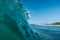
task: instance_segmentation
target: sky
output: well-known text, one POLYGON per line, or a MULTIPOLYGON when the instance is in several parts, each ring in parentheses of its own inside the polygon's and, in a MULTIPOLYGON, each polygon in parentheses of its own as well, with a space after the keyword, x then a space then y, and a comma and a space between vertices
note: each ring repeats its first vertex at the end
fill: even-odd
POLYGON ((60 1, 58 0, 21 0, 23 5, 24 5, 24 7, 28 9, 30 12, 31 18, 29 19, 29 23, 34 24, 43 24, 47 23, 48 24, 56 22, 60 22, 60 1))

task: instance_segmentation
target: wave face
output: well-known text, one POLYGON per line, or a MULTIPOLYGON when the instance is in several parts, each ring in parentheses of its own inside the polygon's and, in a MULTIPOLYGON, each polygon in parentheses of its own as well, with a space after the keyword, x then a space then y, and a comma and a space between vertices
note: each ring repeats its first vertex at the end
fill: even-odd
POLYGON ((29 23, 27 21, 29 18, 28 14, 30 13, 23 7, 23 6, 20 1, 21 0, 0 0, 0 40, 43 40, 44 39, 45 40, 44 37, 39 36, 38 33, 34 32, 30 27, 29 23))

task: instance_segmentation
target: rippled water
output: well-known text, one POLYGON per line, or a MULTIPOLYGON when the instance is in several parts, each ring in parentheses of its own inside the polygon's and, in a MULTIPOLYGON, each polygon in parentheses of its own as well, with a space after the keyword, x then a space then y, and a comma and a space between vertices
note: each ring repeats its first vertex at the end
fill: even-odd
POLYGON ((34 31, 38 32, 38 34, 43 36, 48 40, 60 40, 60 26, 44 26, 32 25, 32 27, 31 27, 34 31))

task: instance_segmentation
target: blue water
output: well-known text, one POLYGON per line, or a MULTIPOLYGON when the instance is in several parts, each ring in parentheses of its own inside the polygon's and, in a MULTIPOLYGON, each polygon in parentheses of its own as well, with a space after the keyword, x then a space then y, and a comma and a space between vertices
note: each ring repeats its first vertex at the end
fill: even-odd
POLYGON ((32 27, 31 28, 40 35, 44 36, 47 40, 60 40, 60 26, 44 26, 32 25, 32 27))

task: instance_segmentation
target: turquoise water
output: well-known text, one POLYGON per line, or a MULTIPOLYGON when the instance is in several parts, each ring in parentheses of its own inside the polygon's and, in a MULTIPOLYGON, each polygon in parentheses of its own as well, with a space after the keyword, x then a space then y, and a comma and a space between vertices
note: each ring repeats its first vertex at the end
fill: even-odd
POLYGON ((0 0, 0 40, 60 40, 59 36, 60 38, 60 27, 57 27, 53 26, 55 27, 49 26, 35 26, 37 25, 33 26, 30 26, 30 25, 27 20, 28 20, 29 16, 28 18, 28 12, 27 11, 23 6, 20 1, 21 0, 6 0, 8 1, 4 0, 0 0), (31 28, 30 29, 30 27, 31 27, 31 28))

